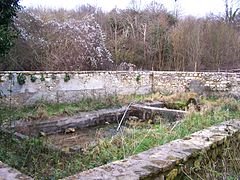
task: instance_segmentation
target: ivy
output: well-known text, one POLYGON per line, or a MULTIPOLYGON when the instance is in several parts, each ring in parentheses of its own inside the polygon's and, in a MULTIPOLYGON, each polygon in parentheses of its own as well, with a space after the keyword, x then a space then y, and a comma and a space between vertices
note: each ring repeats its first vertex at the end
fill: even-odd
POLYGON ((17 75, 17 81, 19 85, 21 85, 25 84, 26 78, 26 76, 22 73, 21 73, 17 75))
POLYGON ((40 79, 41 81, 45 81, 45 78, 43 74, 41 74, 41 78, 40 79))
POLYGON ((35 82, 37 79, 38 78, 34 75, 31 75, 30 78, 31 82, 35 82))
POLYGON ((68 82, 70 79, 70 75, 66 73, 64 78, 64 82, 68 82))
POLYGON ((2 81, 2 76, 0 76, 0 83, 3 83, 4 81, 3 79, 2 81))
POLYGON ((18 33, 15 28, 13 23, 14 17, 17 17, 17 11, 21 9, 21 7, 19 4, 19 0, 1 0, 0 3, 0 56, 1 56, 7 53, 13 45, 14 43, 14 39, 16 39, 18 35, 18 33))
POLYGON ((141 78, 141 75, 139 73, 136 78, 136 81, 139 82, 141 78))

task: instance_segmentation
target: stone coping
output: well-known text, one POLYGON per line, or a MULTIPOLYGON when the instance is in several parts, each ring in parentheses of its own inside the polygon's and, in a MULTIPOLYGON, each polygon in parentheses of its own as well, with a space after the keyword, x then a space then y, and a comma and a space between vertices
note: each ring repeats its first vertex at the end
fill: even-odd
POLYGON ((240 120, 231 120, 233 121, 228 121, 197 132, 189 136, 182 139, 175 140, 171 142, 158 147, 153 148, 147 151, 131 156, 128 158, 123 160, 110 163, 106 165, 82 172, 72 176, 65 178, 65 180, 70 180, 74 179, 83 180, 94 180, 98 179, 105 180, 114 180, 127 179, 131 180, 144 179, 148 179, 154 177, 165 179, 166 177, 164 173, 173 169, 178 164, 187 162, 191 157, 194 157, 198 154, 203 151, 210 150, 210 148, 215 147, 224 143, 224 141, 233 136, 238 135, 239 139, 240 127, 240 120))
POLYGON ((51 74, 62 74, 66 73, 75 74, 83 74, 100 73, 152 73, 160 73, 181 74, 185 73, 194 74, 198 73, 211 74, 237 74, 237 72, 226 72, 212 71, 208 72, 200 71, 196 72, 190 71, 154 71, 146 70, 144 71, 0 71, 0 74, 16 73, 33 74, 40 74, 44 73, 51 74))
POLYGON ((239 98, 239 86, 240 79, 239 74, 235 73, 221 72, 192 72, 170 71, 9 71, 3 72, 0 72, 0 95, 2 98, 1 103, 7 107, 10 103, 15 107, 32 105, 40 101, 51 103, 69 103, 78 102, 86 98, 109 98, 114 96, 133 95, 144 95, 157 92, 164 94, 184 93, 189 91, 198 93, 200 95, 207 96, 230 96, 235 98, 239 98))
POLYGON ((0 180, 32 180, 34 179, 30 177, 23 174, 15 169, 12 168, 5 164, 0 161, 0 180))

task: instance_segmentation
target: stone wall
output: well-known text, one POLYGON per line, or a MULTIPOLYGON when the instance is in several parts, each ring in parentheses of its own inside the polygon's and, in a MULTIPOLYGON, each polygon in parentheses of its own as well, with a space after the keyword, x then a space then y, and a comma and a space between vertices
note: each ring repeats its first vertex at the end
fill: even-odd
POLYGON ((239 96, 240 90, 239 92, 240 82, 240 74, 235 73, 213 72, 154 72, 153 75, 153 86, 155 91, 158 91, 168 93, 180 92, 189 91, 194 91, 200 94, 204 94, 208 95, 209 93, 227 95, 231 94, 237 96, 239 96))
POLYGON ((30 177, 23 174, 15 169, 12 168, 5 164, 3 164, 0 160, 0 180, 32 180, 34 179, 30 177))
POLYGON ((120 94, 124 95, 135 94, 145 94, 158 91, 167 94, 178 92, 194 91, 204 95, 211 94, 232 95, 240 98, 240 75, 236 73, 227 73, 213 72, 209 73, 205 72, 169 72, 147 71, 95 71, 79 72, 75 71, 69 72, 60 71, 62 72, 0 72, 0 95, 2 103, 9 104, 10 98, 13 105, 27 105, 32 104, 38 101, 46 101, 54 103, 63 102, 75 102, 87 97, 92 98, 96 98, 108 96, 112 96, 120 94))

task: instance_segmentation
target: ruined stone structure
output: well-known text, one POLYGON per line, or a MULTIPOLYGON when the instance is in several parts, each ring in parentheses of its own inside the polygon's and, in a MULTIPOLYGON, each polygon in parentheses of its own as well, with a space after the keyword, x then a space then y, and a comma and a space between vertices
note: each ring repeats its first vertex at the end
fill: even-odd
MULTIPOLYGON (((64 72, 0 72, 0 97, 1 104, 12 105, 28 105, 33 104, 38 101, 45 101, 53 103, 64 102, 74 102, 79 101, 84 98, 103 98, 107 96, 138 94, 145 94, 153 92, 158 92, 166 94, 193 91, 203 96, 209 96, 213 95, 224 96, 240 97, 240 77, 238 73, 202 72, 176 72, 136 71, 93 71, 85 72, 68 71, 64 72)), ((65 179, 127 179, 173 179, 182 175, 182 168, 186 169, 197 168, 205 159, 201 156, 205 153, 210 158, 214 160, 221 155, 223 149, 230 146, 239 147, 240 129, 240 120, 232 120, 195 133, 183 139, 174 141, 127 158, 123 160, 110 163, 85 172, 81 172, 65 179)), ((0 162, 0 177, 7 179, 30 179, 30 178, 0 162)), ((69 120, 63 119, 58 127, 65 127, 64 123, 67 122, 66 129, 70 124, 69 120)), ((72 118, 74 126, 81 125, 77 119, 72 118)), ((87 117, 97 121, 98 112, 91 117, 87 117)), ((124 109, 120 109, 118 116, 123 115, 124 109)), ((111 120, 112 112, 111 110, 108 120, 111 120)), ((84 122, 88 123, 88 119, 83 118, 84 122)), ((54 128, 58 128, 56 124, 53 124, 54 128)), ((121 118, 114 115, 115 119, 121 118)), ((139 108, 139 106, 133 106, 133 108, 139 108)), ((41 125, 46 128, 44 122, 41 125)), ((104 116, 103 120, 107 119, 104 116)), ((142 108, 148 108, 144 106, 142 108)))
MULTIPOLYGON (((222 153, 224 148, 228 148, 233 146, 237 148, 240 146, 239 142, 240 140, 240 120, 235 120, 233 121, 228 121, 201 131, 199 131, 183 139, 179 139, 163 145, 143 152, 136 155, 131 156, 126 159, 120 161, 116 161, 87 171, 78 173, 75 175, 65 178, 65 180, 80 179, 89 179, 87 180, 100 179, 106 180, 129 179, 135 180, 142 179, 168 179, 166 180, 174 179, 184 174, 183 169, 186 171, 191 170, 191 168, 199 168, 206 158, 215 161, 222 153)), ((0 162, 0 177, 6 180, 14 179, 18 180, 23 179, 32 179, 24 175, 0 162)))
POLYGON ((53 103, 64 102, 74 102, 79 101, 84 98, 103 98, 107 96, 137 94, 145 94, 153 92, 159 92, 165 94, 180 92, 194 91, 201 95, 211 96, 212 95, 218 95, 232 96, 238 98, 240 97, 240 76, 238 73, 204 72, 181 72, 135 71, 94 71, 82 72, 71 71, 67 72, 0 72, 0 93, 2 103, 8 104, 11 96, 11 104, 16 105, 26 105, 33 104, 38 101, 45 101, 53 103))
POLYGON ((108 180, 129 179, 133 180, 144 179, 161 179, 172 180, 184 174, 183 168, 186 172, 192 168, 200 168, 201 164, 204 160, 204 158, 208 158, 214 160, 221 155, 223 148, 232 146, 239 147, 240 133, 240 121, 229 121, 195 133, 183 139, 179 139, 155 148, 143 152, 120 161, 116 161, 103 166, 99 167, 65 178, 65 180, 69 180, 76 179, 81 180, 86 179, 90 180, 97 179, 108 180))

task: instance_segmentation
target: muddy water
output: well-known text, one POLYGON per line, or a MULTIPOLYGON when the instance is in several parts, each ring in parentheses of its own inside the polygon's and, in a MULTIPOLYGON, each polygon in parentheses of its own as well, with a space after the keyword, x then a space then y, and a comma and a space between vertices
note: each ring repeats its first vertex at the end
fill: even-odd
POLYGON ((87 146, 92 146, 96 144, 99 139, 105 138, 107 137, 111 137, 117 134, 117 131, 116 131, 118 124, 108 124, 110 125, 105 125, 93 127, 86 128, 84 129, 80 129, 73 133, 61 133, 47 136, 44 140, 49 144, 53 144, 55 146, 65 151, 70 151, 68 150, 74 147, 78 147, 82 149, 89 147, 87 146))

